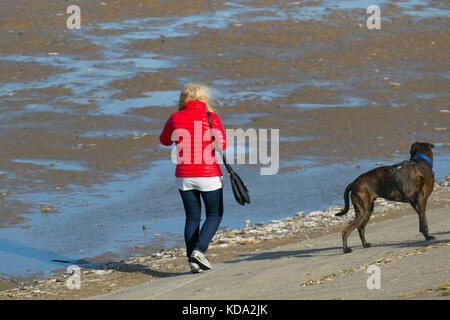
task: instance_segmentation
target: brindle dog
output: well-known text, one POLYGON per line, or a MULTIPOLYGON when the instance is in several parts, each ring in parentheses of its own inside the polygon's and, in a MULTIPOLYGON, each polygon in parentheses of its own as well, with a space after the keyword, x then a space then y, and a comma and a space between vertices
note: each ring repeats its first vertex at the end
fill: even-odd
POLYGON ((345 208, 340 212, 335 215, 338 216, 345 215, 349 209, 349 194, 351 190, 351 200, 355 210, 355 219, 342 231, 343 247, 344 254, 353 251, 347 245, 347 238, 352 231, 357 227, 364 248, 368 248, 371 244, 365 241, 365 228, 369 220, 374 208, 374 200, 377 198, 383 198, 389 200, 410 203, 418 214, 419 218, 419 229, 427 241, 435 239, 435 237, 429 235, 426 217, 425 213, 427 201, 433 190, 434 184, 434 174, 432 170, 433 162, 433 154, 432 149, 434 145, 430 143, 424 143, 416 142, 411 146, 410 153, 410 160, 390 166, 384 166, 376 168, 361 175, 349 185, 347 187, 344 194, 345 208))

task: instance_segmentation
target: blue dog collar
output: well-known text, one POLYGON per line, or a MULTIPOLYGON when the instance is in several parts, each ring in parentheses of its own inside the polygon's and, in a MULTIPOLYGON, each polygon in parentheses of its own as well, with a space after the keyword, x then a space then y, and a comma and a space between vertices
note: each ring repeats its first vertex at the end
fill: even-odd
POLYGON ((413 157, 418 157, 423 159, 429 164, 432 169, 433 167, 433 162, 426 156, 422 154, 419 153, 417 154, 413 157))

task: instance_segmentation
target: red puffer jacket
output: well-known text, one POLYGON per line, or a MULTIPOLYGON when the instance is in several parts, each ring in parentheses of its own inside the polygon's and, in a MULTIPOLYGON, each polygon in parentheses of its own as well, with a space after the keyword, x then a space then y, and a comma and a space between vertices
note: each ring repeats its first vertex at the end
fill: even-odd
MULTIPOLYGON (((172 114, 166 123, 160 137, 160 141, 163 145, 170 146, 174 141, 177 146, 177 159, 178 161, 175 174, 176 177, 210 177, 223 175, 220 166, 215 157, 215 145, 210 132, 206 107, 204 102, 190 100, 183 109, 172 114)), ((226 149, 226 135, 220 120, 216 113, 211 113, 211 120, 213 129, 219 146, 224 150, 226 149)))

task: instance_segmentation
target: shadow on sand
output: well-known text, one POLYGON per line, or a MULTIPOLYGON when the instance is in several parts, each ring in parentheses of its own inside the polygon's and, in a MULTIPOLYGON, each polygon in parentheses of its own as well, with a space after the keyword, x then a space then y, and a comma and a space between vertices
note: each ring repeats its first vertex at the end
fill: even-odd
MULTIPOLYGON (((343 255, 342 248, 341 246, 332 246, 334 247, 317 248, 289 251, 280 251, 264 252, 242 257, 234 260, 225 262, 226 263, 234 263, 242 261, 270 260, 293 257, 297 258, 318 256, 317 255, 329 257, 343 255)), ((421 248, 440 243, 446 242, 450 242, 450 238, 438 237, 441 236, 450 234, 450 230, 445 232, 440 232, 431 234, 436 236, 435 240, 428 241, 424 240, 412 240, 393 242, 390 243, 382 242, 374 244, 369 248, 365 249, 360 244, 353 247, 355 250, 353 254, 357 253, 360 250, 370 250, 370 248, 383 247, 388 247, 405 248, 409 247, 412 249, 421 248)))

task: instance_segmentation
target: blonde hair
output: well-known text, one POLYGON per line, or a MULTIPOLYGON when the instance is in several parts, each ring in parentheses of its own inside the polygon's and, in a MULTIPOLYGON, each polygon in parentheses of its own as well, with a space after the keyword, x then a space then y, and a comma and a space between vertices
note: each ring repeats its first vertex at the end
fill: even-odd
POLYGON ((208 111, 216 113, 212 105, 215 103, 216 99, 213 98, 211 90, 208 86, 200 83, 186 83, 183 87, 180 93, 179 106, 179 110, 182 110, 188 102, 192 100, 204 102, 208 111))

